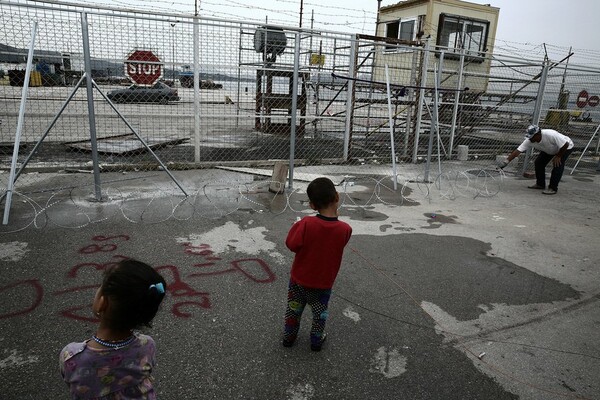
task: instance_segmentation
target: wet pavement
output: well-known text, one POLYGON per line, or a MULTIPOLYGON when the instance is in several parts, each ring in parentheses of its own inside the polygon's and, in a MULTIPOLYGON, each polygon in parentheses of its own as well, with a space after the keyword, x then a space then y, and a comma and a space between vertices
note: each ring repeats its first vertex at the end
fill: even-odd
POLYGON ((125 257, 138 258, 158 268, 169 284, 168 294, 149 334, 156 339, 158 364, 154 373, 159 399, 600 399, 600 352, 598 330, 600 323, 600 206, 600 175, 592 173, 564 176, 558 195, 546 196, 526 188, 531 181, 508 175, 488 196, 474 195, 463 185, 451 191, 409 184, 394 193, 385 182, 360 177, 338 188, 342 195, 341 218, 352 225, 353 231, 333 293, 327 327, 328 340, 320 353, 309 350, 309 313, 305 313, 298 342, 290 349, 280 345, 292 253, 284 245, 285 234, 296 218, 309 213, 303 182, 295 182, 295 190, 276 196, 252 175, 220 170, 176 172, 183 185, 194 188, 187 201, 162 174, 104 174, 103 202, 91 202, 90 175, 42 175, 16 197, 9 227, 2 227, 0 238, 0 399, 56 399, 68 397, 58 370, 58 352, 68 342, 88 339, 96 328, 90 305, 104 267, 125 257), (52 186, 64 189, 50 193, 34 189, 52 186))

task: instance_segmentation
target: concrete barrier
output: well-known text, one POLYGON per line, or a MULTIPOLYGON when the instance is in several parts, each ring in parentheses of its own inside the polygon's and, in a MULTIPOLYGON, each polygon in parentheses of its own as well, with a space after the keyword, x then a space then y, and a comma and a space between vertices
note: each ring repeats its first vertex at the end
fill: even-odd
POLYGON ((457 159, 461 161, 467 161, 468 159, 468 146, 464 145, 461 145, 457 146, 457 159))

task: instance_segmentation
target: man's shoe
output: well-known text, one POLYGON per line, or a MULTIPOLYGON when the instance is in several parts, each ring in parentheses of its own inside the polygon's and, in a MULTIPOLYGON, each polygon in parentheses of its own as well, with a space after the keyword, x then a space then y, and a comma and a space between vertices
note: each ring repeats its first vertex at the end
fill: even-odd
POLYGON ((545 189, 545 188, 536 184, 532 185, 527 187, 530 189, 538 189, 542 190, 545 189))
POLYGON ((294 345, 295 341, 291 341, 289 340, 283 339, 282 344, 285 347, 292 347, 294 345))
POLYGON ((553 195, 557 193, 557 191, 551 188, 547 188, 549 189, 543 191, 542 193, 546 195, 553 195))
POLYGON ((311 344, 311 350, 314 351, 320 351, 322 347, 322 346, 326 340, 327 336, 327 334, 323 334, 320 344, 311 344))

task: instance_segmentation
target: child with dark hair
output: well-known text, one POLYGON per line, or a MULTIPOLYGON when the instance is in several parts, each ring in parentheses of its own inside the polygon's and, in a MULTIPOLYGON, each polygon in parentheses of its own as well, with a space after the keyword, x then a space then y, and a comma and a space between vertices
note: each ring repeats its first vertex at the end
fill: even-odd
POLYGON ((120 262, 114 267, 105 272, 102 284, 95 294, 92 310, 101 322, 92 338, 80 343, 70 343, 61 351, 59 359, 62 377, 69 387, 71 399, 96 399, 113 400, 146 399, 151 400, 156 398, 151 373, 155 363, 155 343, 150 336, 134 332, 134 330, 143 326, 150 327, 167 289, 165 279, 150 266, 142 262, 130 259, 120 262))
POLYGON ((319 212, 316 216, 308 216, 295 223, 291 228, 286 239, 286 245, 295 255, 291 271, 291 276, 289 284, 283 345, 290 348, 295 342, 299 330, 301 317, 307 303, 311 306, 313 318, 310 335, 312 351, 320 351, 326 338, 324 331, 325 325, 328 315, 328 303, 332 292, 332 288, 341 265, 343 251, 351 236, 352 232, 350 225, 338 219, 338 210, 339 196, 332 181, 323 177, 313 180, 307 187, 310 208, 319 212))

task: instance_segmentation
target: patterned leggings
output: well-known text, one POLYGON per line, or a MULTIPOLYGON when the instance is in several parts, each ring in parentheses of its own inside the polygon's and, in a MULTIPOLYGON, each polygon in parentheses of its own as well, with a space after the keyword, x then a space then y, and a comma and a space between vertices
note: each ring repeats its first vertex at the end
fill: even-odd
POLYGON ((312 326, 310 334, 312 345, 320 345, 326 322, 328 315, 328 304, 332 291, 331 289, 318 289, 306 288, 290 280, 288 292, 288 297, 285 321, 284 340, 288 342, 293 343, 296 339, 300 325, 301 317, 307 302, 311 307, 313 317, 312 326))

